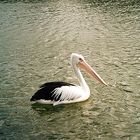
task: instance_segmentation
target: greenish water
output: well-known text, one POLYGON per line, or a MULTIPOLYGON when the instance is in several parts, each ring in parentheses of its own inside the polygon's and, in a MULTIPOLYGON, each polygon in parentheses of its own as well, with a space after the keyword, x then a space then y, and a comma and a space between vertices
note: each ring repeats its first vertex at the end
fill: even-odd
POLYGON ((135 0, 130 0, 126 1, 122 0, 107 1, 89 0, 71 0, 25 1, 9 1, 0 1, 0 139, 5 140, 35 139, 46 140, 54 139, 89 140, 115 140, 140 140, 140 2, 135 0), (88 101, 81 103, 57 106, 45 105, 31 104, 29 100, 40 84, 47 82, 60 80, 68 82, 77 83, 76 79, 69 63, 69 55, 73 52, 77 52, 82 54, 90 65, 94 68, 109 85, 107 88, 97 83, 85 75, 84 75, 91 90, 91 95, 88 101))

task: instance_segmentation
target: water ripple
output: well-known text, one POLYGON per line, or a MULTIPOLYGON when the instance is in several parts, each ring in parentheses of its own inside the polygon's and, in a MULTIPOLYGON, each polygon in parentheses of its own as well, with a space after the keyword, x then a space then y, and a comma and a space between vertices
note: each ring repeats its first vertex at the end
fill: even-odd
POLYGON ((139 74, 140 66, 140 42, 140 29, 139 19, 140 15, 139 8, 139 1, 123 1, 92 1, 80 0, 38 1, 27 0, 17 1, 6 0, 0 2, 0 88, 0 135, 1 139, 19 139, 20 136, 24 139, 114 139, 139 139, 140 125, 139 127, 140 111, 139 103, 140 95, 140 72, 139 74), (77 52, 83 54, 88 62, 107 82, 109 86, 107 87, 102 86, 84 75, 91 89, 91 96, 89 100, 85 102, 76 104, 56 106, 57 107, 35 104, 31 104, 29 100, 33 93, 37 90, 39 85, 54 80, 63 80, 67 82, 77 83, 76 77, 74 76, 69 63, 69 57, 72 52, 77 52))

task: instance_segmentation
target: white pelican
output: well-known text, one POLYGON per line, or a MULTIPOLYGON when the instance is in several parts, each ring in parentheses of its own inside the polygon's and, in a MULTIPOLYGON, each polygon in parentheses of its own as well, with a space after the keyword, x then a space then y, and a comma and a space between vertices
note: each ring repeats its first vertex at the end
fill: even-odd
POLYGON ((72 103, 84 101, 88 99, 90 95, 90 90, 81 73, 79 68, 81 68, 83 69, 94 78, 101 83, 105 85, 107 85, 103 79, 92 69, 90 65, 88 65, 83 56, 75 53, 72 53, 71 55, 71 59, 70 59, 72 67, 79 81, 80 85, 76 85, 64 82, 51 82, 43 84, 38 91, 34 94, 30 100, 31 101, 33 101, 44 104, 51 104, 55 105, 62 104, 72 103))

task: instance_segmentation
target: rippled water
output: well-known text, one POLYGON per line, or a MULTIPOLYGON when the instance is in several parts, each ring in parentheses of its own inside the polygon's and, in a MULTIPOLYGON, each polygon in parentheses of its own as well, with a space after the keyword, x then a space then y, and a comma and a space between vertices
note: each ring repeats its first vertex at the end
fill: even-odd
POLYGON ((136 140, 140 139, 140 2, 137 0, 130 0, 126 1, 122 0, 109 1, 105 0, 100 1, 96 0, 68 0, 28 1, 9 1, 0 1, 0 139, 27 139, 61 139, 92 140, 96 139, 109 140, 119 139, 126 140, 136 140), (98 84, 88 77, 84 75, 91 89, 91 96, 88 101, 81 103, 57 106, 32 104, 28 101, 41 83, 57 80, 61 80, 74 83, 78 83, 77 82, 69 63, 69 55, 73 52, 77 52, 82 54, 88 62, 101 76, 109 85, 108 88, 98 84))

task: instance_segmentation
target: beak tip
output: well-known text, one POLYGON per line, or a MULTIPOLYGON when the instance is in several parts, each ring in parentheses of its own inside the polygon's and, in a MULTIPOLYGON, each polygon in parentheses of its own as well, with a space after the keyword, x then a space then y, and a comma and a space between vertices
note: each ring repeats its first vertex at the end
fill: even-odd
POLYGON ((104 84, 105 86, 109 86, 108 85, 105 81, 104 84))
POLYGON ((102 84, 106 86, 108 86, 108 84, 104 81, 102 81, 102 84))

